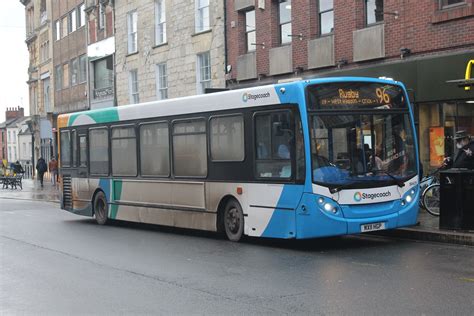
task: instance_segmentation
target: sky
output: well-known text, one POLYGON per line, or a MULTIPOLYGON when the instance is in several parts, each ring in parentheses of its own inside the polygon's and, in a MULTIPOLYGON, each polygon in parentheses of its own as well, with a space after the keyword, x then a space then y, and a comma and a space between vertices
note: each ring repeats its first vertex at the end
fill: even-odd
POLYGON ((21 4, 19 0, 0 0, 0 37, 2 40, 2 46, 0 50, 0 122, 5 122, 5 112, 7 107, 13 107, 22 106, 25 110, 25 115, 29 115, 29 107, 28 86, 26 82, 28 79, 29 54, 25 42, 26 37, 25 28, 25 7, 21 4))

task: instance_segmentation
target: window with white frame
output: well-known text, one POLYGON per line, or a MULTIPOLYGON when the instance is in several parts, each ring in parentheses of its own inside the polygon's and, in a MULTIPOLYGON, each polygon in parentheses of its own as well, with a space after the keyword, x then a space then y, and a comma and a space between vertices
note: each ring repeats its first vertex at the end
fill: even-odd
POLYGON ((201 32, 210 29, 210 25, 209 6, 209 0, 196 0, 196 20, 195 31, 197 32, 201 32))
POLYGON ((319 29, 320 31, 320 35, 328 34, 333 32, 334 28, 334 0, 319 0, 319 5, 318 9, 319 13, 319 21, 320 25, 319 29))
POLYGON ((138 82, 138 78, 137 69, 134 69, 129 71, 129 99, 130 103, 134 104, 135 103, 139 103, 139 99, 138 82))
POLYGON ((165 0, 155 0, 155 43, 156 45, 164 43, 167 41, 166 24, 166 15, 165 0))
POLYGON ((279 20, 280 38, 280 42, 281 44, 290 43, 292 39, 291 36, 292 32, 291 13, 291 0, 280 0, 279 7, 279 20))
POLYGON ((78 14, 77 19, 78 25, 77 27, 79 28, 85 25, 85 7, 84 3, 80 5, 79 5, 77 13, 78 14))
POLYGON ((197 74, 198 82, 197 93, 200 94, 204 93, 206 88, 210 88, 211 86, 211 71, 210 56, 210 52, 203 52, 205 53, 198 54, 197 57, 197 74))
POLYGON ((167 66, 166 62, 161 64, 156 65, 156 74, 157 82, 156 86, 157 92, 157 99, 160 100, 167 99, 168 97, 168 81, 167 66))
POLYGON ((247 51, 254 51, 256 48, 256 27, 255 10, 250 10, 246 12, 245 12, 246 34, 247 51))
POLYGON ((132 11, 127 14, 127 23, 128 45, 128 53, 134 53, 138 51, 137 44, 137 11, 132 11))
POLYGON ((99 4, 99 29, 103 29, 105 25, 105 8, 103 4, 99 4))
POLYGON ((58 21, 55 21, 55 30, 54 28, 55 34, 55 39, 56 41, 61 39, 60 33, 61 25, 60 20, 56 20, 58 21))
POLYGON ((75 9, 74 9, 69 13, 68 26, 68 33, 71 33, 75 31, 77 27, 77 23, 76 20, 77 14, 75 9))

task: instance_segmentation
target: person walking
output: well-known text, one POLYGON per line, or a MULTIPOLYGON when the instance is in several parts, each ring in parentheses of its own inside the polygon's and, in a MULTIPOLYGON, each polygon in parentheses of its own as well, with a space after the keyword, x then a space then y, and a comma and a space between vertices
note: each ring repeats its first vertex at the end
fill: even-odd
POLYGON ((474 169, 474 141, 471 141, 470 136, 466 131, 459 131, 455 133, 454 139, 456 142, 456 146, 458 150, 456 154, 453 158, 449 157, 445 158, 443 165, 443 167, 448 168, 466 168, 472 170, 474 169))
POLYGON ((47 166, 45 160, 41 157, 37 160, 36 169, 38 174, 38 178, 41 184, 41 187, 43 187, 43 182, 44 174, 47 170, 47 166))
POLYGON ((53 156, 50 162, 49 163, 49 171, 51 175, 53 184, 54 186, 57 182, 58 178, 58 163, 54 156, 53 156))

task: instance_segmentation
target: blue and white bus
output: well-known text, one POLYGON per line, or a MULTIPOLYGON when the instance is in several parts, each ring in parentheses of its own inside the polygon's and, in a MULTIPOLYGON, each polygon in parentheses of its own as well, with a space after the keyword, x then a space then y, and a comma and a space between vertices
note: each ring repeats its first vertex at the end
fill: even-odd
POLYGON ((279 84, 60 115, 58 121, 60 144, 60 172, 62 179, 61 208, 79 215, 94 216, 100 225, 111 219, 221 232, 233 241, 239 241, 243 235, 274 238, 299 239, 349 234, 414 225, 417 219, 419 192, 417 145, 414 129, 413 115, 404 85, 396 81, 368 78, 345 77, 308 80, 279 84))

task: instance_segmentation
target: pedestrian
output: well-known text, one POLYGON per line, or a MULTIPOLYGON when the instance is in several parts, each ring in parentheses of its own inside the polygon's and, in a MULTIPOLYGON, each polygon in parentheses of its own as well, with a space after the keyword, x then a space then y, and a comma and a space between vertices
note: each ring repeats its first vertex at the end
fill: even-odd
POLYGON ((23 167, 22 166, 18 160, 17 160, 13 166, 13 170, 15 175, 21 175, 19 174, 23 175, 24 171, 23 167))
POLYGON ((43 187, 43 180, 44 174, 47 170, 47 166, 45 160, 41 157, 37 160, 36 169, 38 174, 38 178, 41 184, 41 187, 43 187))
POLYGON ((53 156, 50 162, 49 163, 49 172, 50 172, 53 184, 54 186, 57 182, 58 178, 58 163, 54 156, 53 156))
POLYGON ((444 159, 443 166, 447 168, 466 168, 472 170, 474 169, 474 141, 471 141, 470 135, 465 131, 459 131, 455 133, 454 139, 456 142, 456 146, 458 150, 454 158, 448 157, 444 159))

